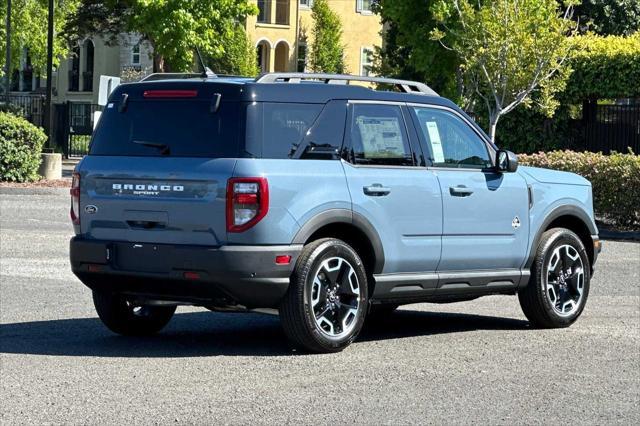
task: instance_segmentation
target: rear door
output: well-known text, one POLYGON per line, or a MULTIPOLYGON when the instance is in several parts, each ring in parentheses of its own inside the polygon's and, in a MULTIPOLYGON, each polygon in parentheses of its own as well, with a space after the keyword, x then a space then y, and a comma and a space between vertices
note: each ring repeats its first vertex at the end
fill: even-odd
MULTIPOLYGON (((437 179, 433 173, 420 165, 421 152, 417 142, 411 144, 412 135, 406 125, 401 104, 391 103, 377 103, 350 101, 346 136, 347 160, 343 163, 355 214, 360 214, 370 221, 379 234, 384 248, 385 260, 384 273, 435 271, 440 257, 440 242, 442 227, 442 210, 440 192, 437 179)), ((436 286, 436 281, 424 286, 436 286)))
POLYGON ((218 108, 213 108, 214 95, 197 88, 184 88, 168 90, 141 90, 137 86, 117 93, 106 107, 92 141, 89 154, 81 164, 81 232, 85 237, 115 241, 165 243, 172 244, 221 245, 226 239, 225 198, 227 179, 232 176, 237 155, 241 124, 239 103, 222 98, 218 108))

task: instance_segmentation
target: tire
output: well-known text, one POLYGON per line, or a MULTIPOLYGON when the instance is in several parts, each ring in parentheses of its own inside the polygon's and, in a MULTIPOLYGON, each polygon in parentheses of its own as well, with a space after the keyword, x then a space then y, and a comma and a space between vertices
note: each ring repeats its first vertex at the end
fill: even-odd
POLYGON ((123 335, 134 336, 142 336, 155 334, 165 327, 171 319, 176 309, 176 306, 164 306, 134 305, 130 304, 124 296, 116 293, 110 293, 93 291, 93 297, 94 305, 99 317, 105 326, 115 333, 123 335))
POLYGON ((338 352, 349 346, 358 335, 363 325, 367 310, 367 299, 368 295, 366 271, 358 254, 346 243, 337 239, 322 239, 313 242, 306 246, 299 257, 292 276, 289 288, 280 306, 280 318, 286 335, 295 345, 305 350, 316 353, 327 353, 338 352))
POLYGON ((558 328, 567 327, 577 320, 584 308, 589 294, 591 269, 588 256, 582 242, 574 232, 564 228, 553 228, 543 233, 536 252, 534 262, 532 266, 530 282, 525 288, 519 291, 518 296, 523 312, 533 326, 540 328, 558 328))

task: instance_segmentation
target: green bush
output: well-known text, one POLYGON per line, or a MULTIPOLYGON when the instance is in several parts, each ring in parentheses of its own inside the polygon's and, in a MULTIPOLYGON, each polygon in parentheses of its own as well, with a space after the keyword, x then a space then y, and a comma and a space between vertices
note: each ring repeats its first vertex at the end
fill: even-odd
POLYGON ((570 101, 579 101, 585 99, 612 99, 624 97, 640 97, 640 31, 628 36, 611 36, 603 37, 590 34, 571 38, 571 45, 573 49, 570 59, 570 64, 573 69, 565 90, 561 97, 570 101))
POLYGON ((26 182, 40 179, 37 171, 41 161, 41 153, 42 147, 47 138, 43 130, 33 125, 23 118, 4 112, 0 112, 0 180, 19 182, 26 182))
POLYGON ((626 154, 614 153, 610 155, 605 155, 601 153, 566 151, 541 152, 529 155, 519 155, 519 160, 521 164, 571 172, 579 174, 591 181, 593 188, 594 208, 598 216, 608 219, 618 226, 624 228, 640 229, 640 156, 633 153, 626 154))

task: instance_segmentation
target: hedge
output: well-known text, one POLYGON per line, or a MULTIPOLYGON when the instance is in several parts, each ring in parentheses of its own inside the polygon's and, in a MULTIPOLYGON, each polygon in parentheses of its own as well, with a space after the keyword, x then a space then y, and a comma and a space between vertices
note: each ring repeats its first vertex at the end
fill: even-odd
POLYGON ((580 102, 584 99, 610 99, 632 97, 640 97, 640 31, 628 36, 608 36, 604 37, 591 34, 569 38, 572 51, 569 63, 573 70, 564 92, 560 97, 570 102, 580 102))
POLYGON ((607 155, 600 153, 565 151, 540 152, 536 154, 526 155, 519 155, 520 164, 572 172, 583 176, 593 184, 594 208, 597 215, 612 222, 616 226, 623 228, 640 229, 640 156, 633 153, 626 154, 614 153, 607 155))
POLYGON ((38 180, 40 177, 37 172, 39 166, 41 161, 41 153, 42 147, 47 138, 43 130, 30 123, 25 119, 5 112, 0 112, 0 180, 6 181, 23 182, 38 180))

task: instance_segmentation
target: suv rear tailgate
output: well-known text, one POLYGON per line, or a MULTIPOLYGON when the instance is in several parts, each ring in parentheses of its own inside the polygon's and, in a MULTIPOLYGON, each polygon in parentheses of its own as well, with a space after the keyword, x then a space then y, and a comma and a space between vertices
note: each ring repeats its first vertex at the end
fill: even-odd
POLYGON ((226 242, 226 225, 225 206, 226 182, 233 174, 236 160, 223 158, 149 157, 100 156, 88 155, 82 162, 79 168, 81 179, 80 214, 81 220, 81 234, 86 237, 103 240, 167 244, 183 244, 217 246, 226 242))

